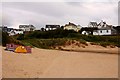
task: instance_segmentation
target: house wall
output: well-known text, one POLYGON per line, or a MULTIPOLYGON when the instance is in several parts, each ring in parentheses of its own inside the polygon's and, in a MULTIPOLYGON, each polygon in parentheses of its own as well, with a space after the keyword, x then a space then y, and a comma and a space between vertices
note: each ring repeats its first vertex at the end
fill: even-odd
POLYGON ((15 35, 16 34, 12 32, 13 33, 8 33, 10 37, 11 36, 15 35))
POLYGON ((110 29, 108 30, 98 30, 93 32, 93 35, 111 35, 111 30, 110 29))
POLYGON ((74 30, 76 29, 71 26, 65 26, 64 29, 70 30, 74 30))
POLYGON ((82 31, 83 36, 84 35, 88 35, 88 34, 86 31, 82 31))
POLYGON ((15 34, 23 34, 23 31, 15 31, 15 34))
POLYGON ((25 31, 25 28, 23 27, 18 29, 23 29, 21 30, 25 31))
POLYGON ((46 28, 47 32, 49 30, 54 30, 58 28, 46 28))
POLYGON ((25 27, 25 31, 30 31, 30 28, 29 27, 25 27))
POLYGON ((9 36, 12 36, 18 34, 23 34, 23 31, 19 31, 13 30, 15 31, 8 32, 9 36))
POLYGON ((89 27, 93 27, 90 23, 88 26, 89 27))
POLYGON ((73 30, 77 32, 81 29, 79 28, 78 28, 75 26, 65 26, 64 29, 69 30, 73 30))
POLYGON ((35 31, 35 27, 31 26, 26 26, 28 25, 24 26, 25 25, 19 27, 19 29, 22 29, 24 31, 35 31))
POLYGON ((100 24, 98 27, 98 28, 102 28, 100 24))
POLYGON ((98 35, 100 34, 96 31, 93 31, 93 35, 98 35))

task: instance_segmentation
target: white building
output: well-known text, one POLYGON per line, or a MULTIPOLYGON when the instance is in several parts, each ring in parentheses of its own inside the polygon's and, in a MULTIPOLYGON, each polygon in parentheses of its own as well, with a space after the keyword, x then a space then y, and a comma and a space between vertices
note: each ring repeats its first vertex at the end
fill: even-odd
POLYGON ((107 23, 102 20, 101 21, 98 25, 97 22, 91 22, 89 23, 87 28, 84 30, 83 30, 81 34, 90 35, 88 34, 99 35, 114 35, 116 32, 116 30, 114 29, 112 25, 105 24, 107 23), (91 28, 91 29, 90 30, 90 28, 91 28))
POLYGON ((8 32, 9 36, 11 36, 19 34, 23 34, 23 30, 17 29, 13 29, 15 30, 10 30, 12 31, 8 32))
POLYGON ((77 32, 79 31, 81 26, 79 24, 78 26, 73 23, 68 22, 70 23, 68 25, 67 23, 64 27, 64 30, 73 30, 77 32))
POLYGON ((88 35, 90 34, 86 31, 82 31, 81 35, 82 34, 84 35, 88 35))
POLYGON ((93 35, 111 35, 112 33, 112 32, 111 28, 105 27, 101 28, 98 28, 98 30, 93 31, 93 35))
POLYGON ((60 25, 46 25, 45 29, 48 30, 54 30, 60 28, 60 25))
POLYGON ((101 21, 98 25, 98 29, 93 31, 93 35, 112 35, 113 34, 115 30, 114 30, 112 25, 105 24, 107 23, 103 21, 101 21))
POLYGON ((24 31, 35 31, 35 27, 32 25, 19 25, 19 29, 22 29, 24 31))

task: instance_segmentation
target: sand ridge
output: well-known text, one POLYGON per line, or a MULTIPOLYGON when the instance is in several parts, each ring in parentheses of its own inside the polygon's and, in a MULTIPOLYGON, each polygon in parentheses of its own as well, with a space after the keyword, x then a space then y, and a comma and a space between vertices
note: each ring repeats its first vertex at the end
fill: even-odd
POLYGON ((86 42, 86 44, 78 43, 80 42, 76 41, 73 43, 70 42, 70 43, 63 46, 57 46, 56 49, 59 49, 65 51, 69 51, 82 52, 86 52, 99 53, 105 53, 114 54, 118 54, 118 47, 114 46, 111 47, 111 46, 104 47, 99 45, 93 45, 89 42, 86 42))

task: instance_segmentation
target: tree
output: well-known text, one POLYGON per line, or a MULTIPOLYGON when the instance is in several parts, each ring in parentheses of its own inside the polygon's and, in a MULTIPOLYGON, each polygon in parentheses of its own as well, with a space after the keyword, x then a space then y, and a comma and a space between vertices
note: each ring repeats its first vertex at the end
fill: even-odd
POLYGON ((43 28, 41 28, 41 31, 45 31, 45 29, 43 28))
POLYGON ((18 35, 17 40, 24 40, 25 39, 24 34, 19 34, 19 37, 18 35))
POLYGON ((7 46, 5 45, 12 42, 12 38, 7 34, 9 33, 3 32, 2 33, 2 46, 7 46))

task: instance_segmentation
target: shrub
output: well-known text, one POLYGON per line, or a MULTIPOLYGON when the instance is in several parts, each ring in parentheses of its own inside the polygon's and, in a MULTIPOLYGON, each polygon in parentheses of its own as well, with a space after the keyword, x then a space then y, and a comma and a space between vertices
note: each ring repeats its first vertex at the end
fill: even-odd
POLYGON ((48 49, 54 46, 55 48, 55 46, 59 46, 64 45, 66 40, 64 39, 30 39, 28 40, 24 40, 22 41, 23 43, 32 45, 36 47, 41 48, 48 49))
POLYGON ((24 40, 25 39, 24 34, 19 34, 19 37, 18 35, 17 40, 24 40))
POLYGON ((12 42, 12 38, 5 32, 2 32, 2 46, 7 46, 5 45, 12 42))
MULTIPOLYGON (((61 42, 57 43, 56 42, 57 41, 53 39, 55 39, 60 38, 65 38, 77 40, 84 40, 80 42, 87 45, 86 42, 86 41, 89 42, 94 42, 98 44, 104 45, 105 44, 101 42, 105 42, 109 44, 106 45, 108 45, 112 43, 112 45, 114 45, 120 47, 120 41, 119 43, 120 39, 120 36, 101 36, 87 35, 83 35, 76 32, 72 30, 67 30, 59 29, 55 29, 57 30, 43 31, 36 31, 30 32, 26 34, 22 35, 18 35, 17 40, 22 40, 26 39, 24 40, 31 39, 40 39, 40 40, 44 39, 44 41, 40 41, 36 40, 38 41, 35 41, 39 43, 40 42, 41 46, 43 44, 48 45, 52 45, 54 44, 55 46, 55 42, 56 44, 56 45, 60 43, 61 42), (52 39, 54 40, 51 41, 53 42, 49 41, 50 38, 50 40, 52 39), (43 42, 46 41, 48 42, 43 42), (46 38, 47 40, 45 40, 46 38)), ((38 45, 34 43, 33 43, 31 44, 38 45)))
POLYGON ((100 42, 100 45, 104 47, 106 47, 112 44, 109 43, 107 42, 100 42))
POLYGON ((92 42, 89 44, 94 45, 98 45, 98 43, 92 42))

